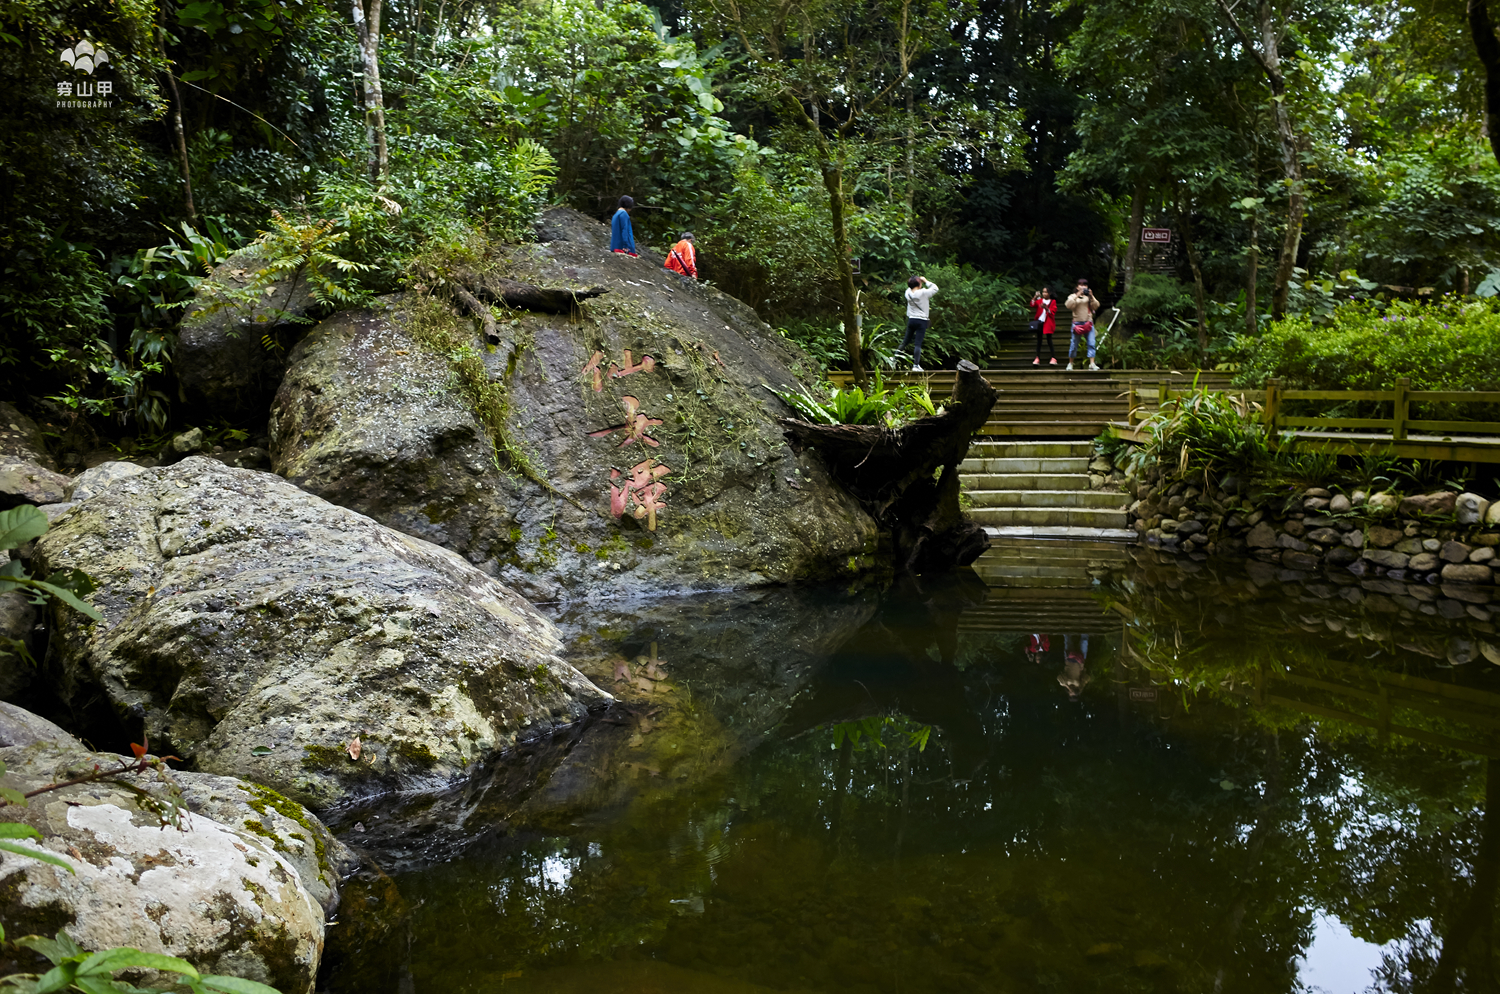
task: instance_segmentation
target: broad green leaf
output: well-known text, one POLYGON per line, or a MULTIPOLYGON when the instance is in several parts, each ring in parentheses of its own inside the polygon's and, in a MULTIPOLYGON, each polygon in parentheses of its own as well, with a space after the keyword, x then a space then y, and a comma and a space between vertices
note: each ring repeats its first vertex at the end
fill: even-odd
POLYGON ((0 822, 0 839, 17 839, 21 838, 42 839, 40 832, 32 826, 20 823, 0 822))
POLYGON ((135 994, 147 990, 155 994, 158 989, 144 989, 103 976, 94 976, 86 977, 80 976, 75 978, 73 985, 74 989, 82 991, 86 994, 135 994))
POLYGON ((37 860, 55 865, 65 869, 71 873, 75 872, 73 867, 60 857, 44 850, 33 850, 8 841, 0 841, 0 851, 4 851, 33 858, 37 860))
POLYGON ((103 621, 103 616, 93 606, 82 600, 71 591, 42 581, 32 581, 30 585, 48 592, 70 606, 96 621, 103 621))
POLYGON ((76 969, 76 964, 66 962, 60 964, 49 971, 40 978, 35 989, 38 994, 47 994, 51 992, 64 990, 71 985, 76 969))
POLYGON ((49 524, 46 514, 33 505, 23 505, 0 513, 0 549, 14 549, 42 535, 47 531, 49 524))
POLYGON ((241 978, 211 975, 202 977, 202 985, 206 990, 221 992, 225 994, 281 994, 278 990, 269 986, 253 981, 241 978))
POLYGON ((147 952, 128 947, 118 947, 92 954, 79 966, 78 975, 109 976, 122 969, 139 968, 175 972, 195 979, 199 977, 198 971, 190 963, 177 957, 147 952))

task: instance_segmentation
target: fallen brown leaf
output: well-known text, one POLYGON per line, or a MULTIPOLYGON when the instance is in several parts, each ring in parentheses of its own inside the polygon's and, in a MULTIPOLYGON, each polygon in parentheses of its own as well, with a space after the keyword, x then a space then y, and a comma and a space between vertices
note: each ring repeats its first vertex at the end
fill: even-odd
POLYGON ((350 741, 346 747, 348 754, 352 760, 357 761, 360 757, 362 749, 361 739, 357 736, 350 741))

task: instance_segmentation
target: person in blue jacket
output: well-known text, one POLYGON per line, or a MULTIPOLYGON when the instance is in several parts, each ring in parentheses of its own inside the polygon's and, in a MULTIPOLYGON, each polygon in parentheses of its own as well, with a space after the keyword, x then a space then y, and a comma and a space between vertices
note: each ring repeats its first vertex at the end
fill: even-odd
POLYGON ((626 194, 619 199, 618 208, 613 217, 611 225, 612 230, 610 248, 612 252, 626 254, 632 257, 638 256, 633 236, 633 230, 629 210, 634 207, 634 199, 626 194))

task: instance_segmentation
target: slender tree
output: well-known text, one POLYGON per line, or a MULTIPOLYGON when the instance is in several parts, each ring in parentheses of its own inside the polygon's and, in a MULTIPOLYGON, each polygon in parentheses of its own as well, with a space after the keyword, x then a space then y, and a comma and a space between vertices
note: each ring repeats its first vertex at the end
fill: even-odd
POLYGON ((384 108, 379 66, 379 52, 382 0, 352 0, 353 18, 361 54, 366 132, 369 155, 369 171, 372 182, 383 184, 388 176, 389 168, 384 108))
POLYGON ((1254 41, 1233 12, 1239 3, 1231 4, 1223 0, 1215 1, 1246 52, 1255 61, 1266 78, 1271 91, 1276 130, 1280 146, 1284 179, 1287 185, 1287 220, 1272 290, 1272 318, 1281 320, 1286 314, 1289 286, 1299 251, 1307 205, 1307 195, 1302 171, 1300 146, 1287 104, 1287 91, 1280 50, 1290 24, 1296 0, 1286 0, 1285 9, 1277 10, 1269 0, 1257 0, 1255 11, 1259 42, 1254 41))
POLYGON ((711 0, 711 10, 722 31, 736 38, 749 57, 753 88, 781 107, 807 138, 829 201, 844 334, 854 378, 862 386, 866 381, 861 345, 858 299, 853 274, 848 221, 853 192, 846 176, 849 145, 862 136, 861 128, 898 93, 910 74, 911 63, 922 43, 915 22, 921 10, 913 0, 838 1, 800 6, 762 0, 711 0))

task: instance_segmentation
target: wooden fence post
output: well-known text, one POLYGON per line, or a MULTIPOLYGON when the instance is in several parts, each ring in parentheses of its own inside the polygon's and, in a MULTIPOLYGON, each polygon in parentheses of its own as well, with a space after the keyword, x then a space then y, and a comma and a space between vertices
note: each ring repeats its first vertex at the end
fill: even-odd
POLYGON ((1278 378, 1270 377, 1265 382, 1265 403, 1263 413, 1268 432, 1274 436, 1276 432, 1276 424, 1279 413, 1280 393, 1278 378))
POLYGON ((1409 403, 1407 395, 1410 387, 1410 380, 1407 376, 1397 379, 1394 392, 1392 440, 1405 440, 1407 436, 1408 407, 1409 403))

